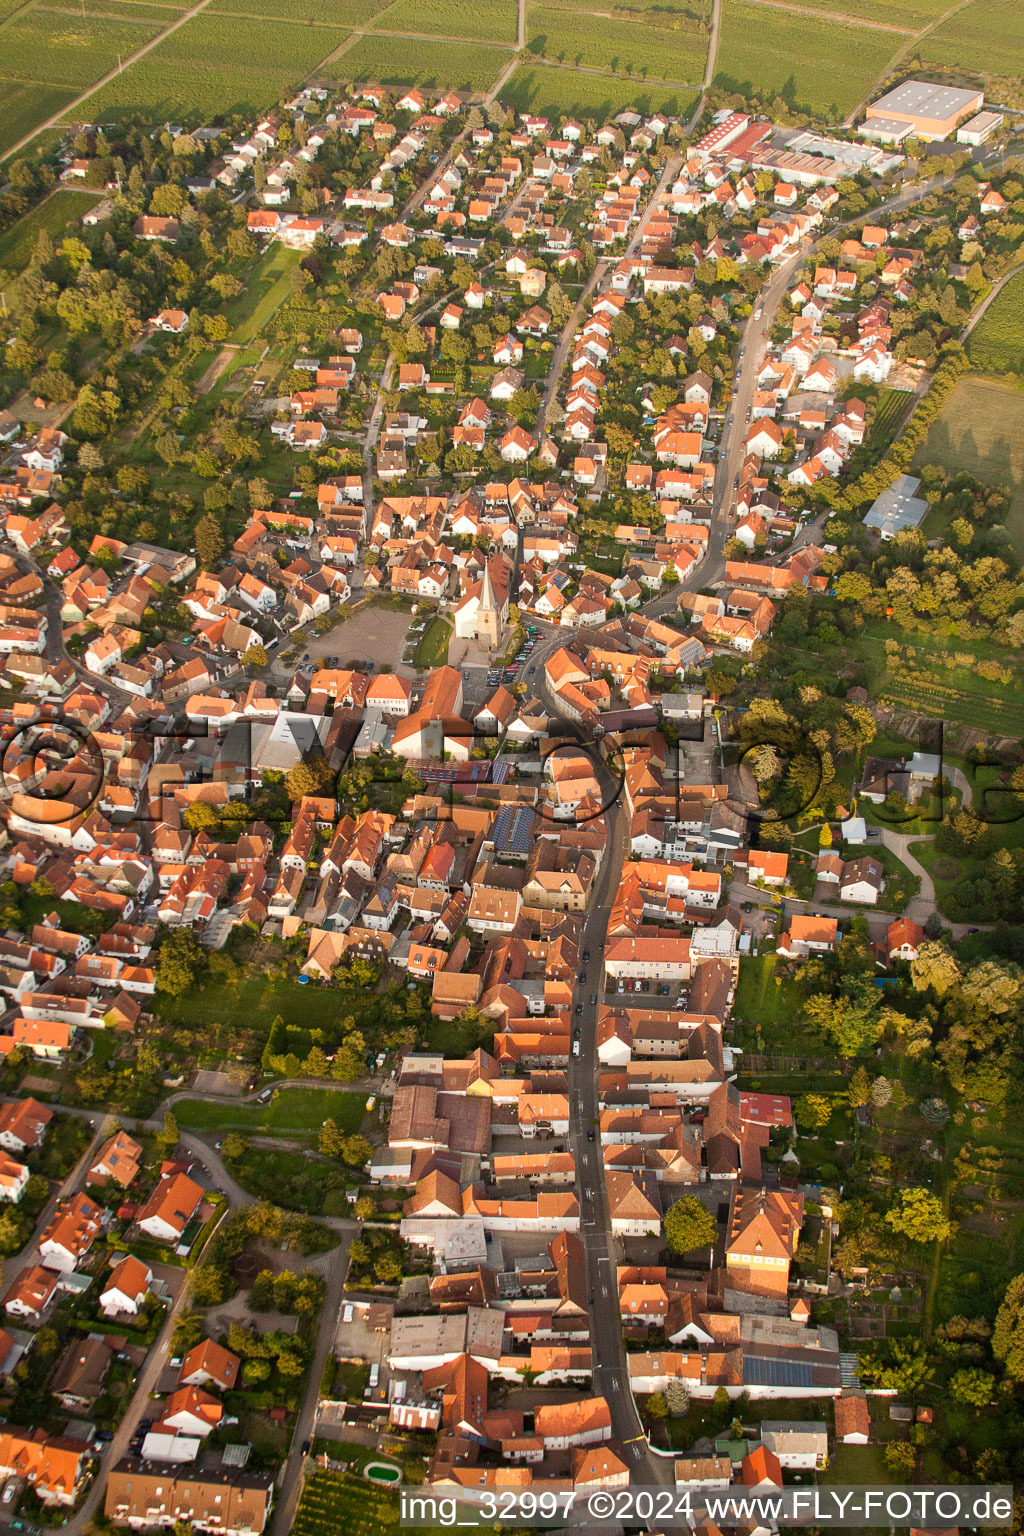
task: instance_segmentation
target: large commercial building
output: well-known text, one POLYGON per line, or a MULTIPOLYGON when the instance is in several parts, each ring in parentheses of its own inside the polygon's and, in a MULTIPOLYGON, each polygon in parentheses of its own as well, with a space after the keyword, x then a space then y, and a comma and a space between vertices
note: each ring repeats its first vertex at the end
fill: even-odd
POLYGON ((896 87, 867 107, 865 121, 859 131, 862 136, 895 143, 910 136, 930 141, 946 139, 966 117, 979 111, 984 101, 983 91, 954 88, 923 81, 909 80, 896 87))

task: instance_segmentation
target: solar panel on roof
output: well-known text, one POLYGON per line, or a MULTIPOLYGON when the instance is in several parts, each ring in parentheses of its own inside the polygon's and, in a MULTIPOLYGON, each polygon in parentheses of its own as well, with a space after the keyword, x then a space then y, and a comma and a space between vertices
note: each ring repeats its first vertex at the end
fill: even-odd
POLYGON ((747 1356, 744 1363, 744 1376, 746 1385, 794 1387, 810 1387, 813 1383, 811 1366, 807 1363, 756 1356, 747 1356))

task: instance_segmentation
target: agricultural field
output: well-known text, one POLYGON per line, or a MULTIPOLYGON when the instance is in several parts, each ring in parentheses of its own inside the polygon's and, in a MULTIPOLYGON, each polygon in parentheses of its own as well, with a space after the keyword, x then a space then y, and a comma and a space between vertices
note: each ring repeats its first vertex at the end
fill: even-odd
POLYGON ((676 29, 668 26, 637 25, 636 21, 616 21, 577 11, 572 13, 536 4, 528 9, 526 35, 528 48, 548 59, 588 68, 610 68, 616 73, 630 73, 696 85, 703 79, 707 50, 707 35, 701 31, 676 29))
POLYGON ((263 110, 279 95, 294 87, 323 60, 339 47, 347 35, 344 29, 203 13, 191 19, 137 63, 110 82, 90 102, 90 115, 101 120, 139 111, 158 120, 168 118, 192 124, 217 114, 254 114, 263 110))
MULTIPOLYGON (((832 13, 847 17, 881 23, 889 27, 914 34, 943 14, 949 8, 945 0, 841 0, 832 13)), ((795 7, 819 12, 824 9, 816 0, 794 0, 795 7)), ((893 37, 894 48, 899 45, 898 38, 893 37)))
POLYGON ((790 105, 836 121, 850 112, 871 88, 898 47, 899 39, 887 32, 817 19, 812 23, 793 12, 741 0, 724 0, 714 83, 721 88, 768 101, 777 95, 790 105))
POLYGON ((972 362, 977 368, 1024 374, 1024 270, 1008 282, 979 321, 968 340, 968 352, 972 362))
POLYGON ((84 192, 58 188, 33 210, 15 224, 0 237, 0 267, 16 273, 22 272, 31 260, 40 231, 45 230, 56 243, 95 201, 96 197, 84 192))
POLYGON ((969 70, 999 78, 1024 76, 1024 9, 1017 0, 974 0, 963 9, 958 11, 926 38, 915 52, 922 60, 949 65, 959 71, 969 70))
POLYGON ((117 65, 118 57, 130 55, 159 33, 164 22, 109 16, 83 16, 39 6, 9 19, 0 32, 0 55, 4 76, 9 79, 30 82, 40 81, 44 86, 88 87, 117 65))
MULTIPOLYGON (((916 456, 915 467, 933 463, 954 472, 964 469, 985 483, 1008 487, 1014 493, 1007 525, 1019 553, 1024 554, 1024 389, 995 380, 972 377, 960 381, 930 429, 927 440, 916 456)), ((933 536, 935 531, 927 518, 924 525, 926 534, 933 536)), ((999 298, 1004 299, 1015 284, 1010 284, 999 298)), ((1024 301, 1023 288, 1018 303, 1024 301)), ((1020 322, 1020 310, 1015 319, 1020 322)))
POLYGON ((19 83, 0 78, 0 154, 6 153, 37 125, 58 112, 72 100, 75 93, 72 89, 19 83))
POLYGON ((336 63, 318 72, 322 78, 374 82, 386 85, 407 85, 416 84, 484 92, 490 87, 510 60, 510 50, 496 46, 445 41, 432 42, 400 37, 376 37, 367 35, 358 40, 336 63))
MULTIPOLYGON (((636 16, 657 13, 653 24, 662 27, 686 17, 700 23, 709 23, 712 9, 711 0, 606 0, 601 0, 599 14, 618 20, 627 20, 635 24, 636 16)), ((553 8, 571 11, 579 11, 577 0, 545 0, 553 8)))
POLYGON ((517 69, 501 92, 502 104, 519 111, 527 110, 550 115, 564 114, 593 117, 602 120, 630 105, 645 113, 661 110, 686 117, 696 97, 681 90, 578 73, 571 70, 531 64, 517 69))
POLYGON ((484 0, 480 5, 473 0, 441 0, 425 8, 421 0, 396 0, 378 16, 373 29, 402 33, 427 33, 460 40, 479 39, 515 44, 517 36, 517 0, 484 0))
POLYGON ((870 692, 879 703, 961 723, 998 735, 1024 735, 1024 705, 1018 684, 1019 655, 986 642, 944 637, 936 634, 898 636, 898 651, 887 657, 885 642, 897 638, 881 622, 867 625, 852 644, 871 672, 870 692), (994 675, 982 676, 982 668, 994 675))
POLYGON ((306 1482, 290 1536, 325 1536, 329 1532, 346 1532, 348 1536, 381 1536, 381 1532, 398 1532, 398 1501, 395 1493, 377 1488, 363 1481, 357 1483, 340 1474, 318 1471, 306 1482))
POLYGON ((882 451, 891 443, 895 435, 897 425, 909 402, 909 392, 895 389, 887 389, 882 393, 870 428, 869 439, 872 448, 882 451))
POLYGON ((335 27, 357 27, 369 21, 389 4, 392 0, 212 0, 208 14, 241 15, 251 16, 263 20, 277 20, 328 25, 335 27))
POLYGON ((275 244, 256 264, 247 276, 245 290, 229 303, 225 311, 226 318, 233 328, 231 342, 243 345, 255 339, 276 309, 289 297, 295 286, 302 254, 275 244))

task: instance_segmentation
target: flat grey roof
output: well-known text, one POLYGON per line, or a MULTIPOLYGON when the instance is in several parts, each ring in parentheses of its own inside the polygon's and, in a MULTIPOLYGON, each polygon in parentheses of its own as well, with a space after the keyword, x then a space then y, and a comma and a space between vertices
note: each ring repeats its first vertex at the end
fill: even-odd
POLYGON ((895 480, 890 488, 880 493, 864 518, 864 526, 878 529, 883 538, 892 538, 897 532, 918 527, 930 507, 928 501, 915 495, 921 483, 917 477, 902 475, 895 480))
POLYGON ((974 105, 980 92, 938 85, 932 82, 909 80, 889 91, 870 107, 871 112, 908 114, 944 121, 959 111, 963 111, 974 105))
POLYGON ((906 120, 882 117, 870 117, 856 129, 859 135, 866 138, 876 138, 889 142, 900 142, 911 135, 912 125, 906 120))

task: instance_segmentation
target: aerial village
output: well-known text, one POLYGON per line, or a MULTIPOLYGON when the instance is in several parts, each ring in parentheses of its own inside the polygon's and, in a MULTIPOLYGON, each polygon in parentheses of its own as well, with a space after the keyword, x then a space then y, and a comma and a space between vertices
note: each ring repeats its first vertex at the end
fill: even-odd
MULTIPOLYGON (((811 856, 781 851, 757 832, 758 787, 731 749, 719 680, 754 661, 793 594, 829 595, 828 508, 870 464, 865 444, 882 389, 924 390, 931 369, 907 348, 900 316, 930 279, 926 222, 882 205, 901 189, 907 136, 984 147, 1003 124, 975 92, 954 103, 885 98, 847 138, 777 128, 748 112, 720 111, 691 142, 672 118, 626 111, 605 125, 481 113, 456 96, 362 88, 337 101, 312 88, 226 145, 184 184, 185 201, 242 196, 246 240, 352 266, 372 288, 365 310, 246 390, 242 419, 261 450, 302 464, 298 490, 249 501, 220 547, 80 532, 81 450, 71 431, 0 412, 0 644, 5 776, 0 1054, 40 1087, 0 1105, 0 1198, 14 1209, 36 1188, 31 1237, 4 1263, 0 1379, 48 1392, 65 1422, 1 1426, 0 1473, 43 1514, 102 1510, 115 1525, 173 1525, 259 1536, 343 1431, 415 1450, 427 1484, 456 1488, 612 1488, 657 1479, 690 1488, 775 1487, 873 1435, 869 1395, 835 1326, 815 1319, 829 1279, 793 1269, 802 1234, 828 1246, 834 1215, 830 1191, 791 1172, 795 1112, 787 1093, 743 1090, 731 1023, 740 968, 769 942, 789 968, 832 956, 866 913, 877 975, 904 973, 925 939, 922 923, 879 907, 890 875, 871 830, 847 805, 811 856), (253 1470, 236 1415, 256 1381, 240 1317, 189 1303, 190 1265, 244 1205, 217 1141, 87 1112, 71 1161, 45 1160, 66 1109, 46 1092, 45 1074, 130 1040, 152 1018, 166 946, 218 956, 241 938, 278 945, 311 997, 360 972, 419 993, 434 1027, 475 1022, 488 1041, 464 1055, 412 1045, 369 1064, 371 1149, 355 1181, 387 1208, 413 1273, 369 1295, 347 1290, 291 1351, 373 1365, 355 1403, 307 1378, 276 1463, 253 1470), (654 1456, 637 1404, 724 1404, 722 1435, 654 1456), (308 169, 340 143, 359 158, 362 182, 313 186, 308 169), (735 1400, 784 1405, 749 1433, 725 1435, 735 1400)), ((928 796, 941 767, 925 752, 903 762, 869 758, 856 789, 865 803, 928 796)), ((909 474, 879 494, 864 522, 877 542, 917 526, 929 508, 909 474)), ((957 232, 967 272, 1006 208, 995 171, 957 232)), ((144 318, 145 348, 180 349, 203 317, 169 305, 144 318)), ((181 211, 137 214, 125 239, 174 250, 181 211)), ((115 191, 82 222, 90 233, 118 214, 115 191)), ((86 176, 90 156, 67 153, 64 179, 86 176)))

